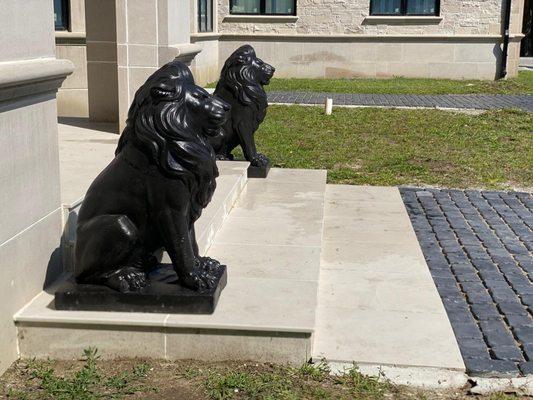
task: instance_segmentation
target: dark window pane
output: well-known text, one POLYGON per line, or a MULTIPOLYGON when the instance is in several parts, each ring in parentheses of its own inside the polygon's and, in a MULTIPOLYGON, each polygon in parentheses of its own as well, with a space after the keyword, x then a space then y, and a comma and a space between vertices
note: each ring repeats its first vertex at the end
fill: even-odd
POLYGON ((201 32, 213 32, 212 7, 212 0, 198 0, 198 22, 199 26, 198 31, 201 32))
POLYGON ((401 0, 372 0, 371 5, 371 15, 401 15, 401 0))
POLYGON ((67 5, 68 0, 54 0, 54 10, 55 30, 68 30, 68 3, 67 5))
POLYGON ((294 0, 266 0, 265 9, 266 14, 285 14, 294 15, 295 13, 294 0))
POLYGON ((437 0, 407 0, 407 15, 436 15, 437 11, 436 6, 437 0))
POLYGON ((261 14, 260 4, 260 0, 232 0, 231 7, 231 13, 254 14, 261 14))

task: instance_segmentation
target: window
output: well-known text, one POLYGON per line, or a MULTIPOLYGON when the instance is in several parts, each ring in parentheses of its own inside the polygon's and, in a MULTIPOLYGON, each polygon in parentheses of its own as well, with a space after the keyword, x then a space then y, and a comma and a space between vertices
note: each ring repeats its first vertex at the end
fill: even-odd
POLYGON ((213 0, 198 0, 198 32, 213 32, 213 0))
POLYGON ((404 16, 408 15, 415 16, 438 16, 440 12, 440 0, 371 0, 370 7, 370 15, 376 15, 380 16, 389 15, 393 16, 395 15, 404 16))
POLYGON ((230 14, 271 15, 296 15, 296 0, 230 0, 230 14))
POLYGON ((69 17, 68 0, 54 0, 54 9, 55 29, 60 31, 69 29, 69 17))

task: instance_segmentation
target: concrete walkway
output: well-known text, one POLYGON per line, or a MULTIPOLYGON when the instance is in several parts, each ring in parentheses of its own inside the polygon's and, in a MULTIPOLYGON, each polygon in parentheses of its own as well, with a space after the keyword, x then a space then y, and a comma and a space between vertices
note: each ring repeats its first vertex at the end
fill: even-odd
POLYGON ((442 298, 460 347, 469 375, 473 376, 506 377, 533 374, 533 284, 533 197, 529 193, 402 188, 401 191, 430 270, 442 298))
POLYGON ((332 98, 334 105, 347 106, 395 107, 437 108, 452 109, 471 109, 482 110, 516 108, 533 113, 533 95, 405 95, 383 94, 328 93, 308 92, 273 91, 268 93, 268 103, 297 104, 323 104, 326 97, 332 98))
POLYGON ((84 197, 89 186, 95 178, 113 158, 119 137, 115 132, 116 125, 107 123, 92 123, 84 118, 59 118, 58 130, 61 189, 61 203, 67 205, 73 205, 84 197))
POLYGON ((328 185, 326 189, 326 200, 320 276, 316 334, 313 352, 314 359, 324 358, 338 365, 350 366, 353 361, 359 365, 399 366, 432 369, 431 375, 434 379, 443 370, 464 371, 464 365, 448 318, 423 256, 397 188, 341 185, 328 185))

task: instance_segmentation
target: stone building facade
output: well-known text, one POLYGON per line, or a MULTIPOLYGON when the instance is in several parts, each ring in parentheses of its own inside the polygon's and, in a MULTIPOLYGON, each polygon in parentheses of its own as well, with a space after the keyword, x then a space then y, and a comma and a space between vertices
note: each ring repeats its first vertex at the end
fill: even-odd
MULTIPOLYGON (((199 84, 216 81, 225 58, 242 43, 253 44, 259 56, 276 66, 276 77, 324 78, 383 77, 395 76, 464 79, 497 79, 502 72, 507 0, 442 0, 435 15, 370 15, 370 0, 295 0, 295 15, 244 15, 231 13, 230 1, 266 1, 257 0, 96 0, 85 4, 85 11, 92 10, 83 20, 83 0, 60 0, 70 3, 71 26, 68 32, 58 32, 56 38, 58 55, 72 60, 76 67, 75 73, 67 80, 58 97, 60 115, 71 116, 91 115, 92 119, 122 121, 135 89, 154 69, 177 56, 189 62, 199 84), (206 8, 213 9, 209 17, 211 25, 207 30, 198 9, 206 8), (120 15, 127 15, 129 36, 120 33, 126 20, 120 15), (109 40, 100 38, 102 30, 116 36, 109 40), (84 35, 83 26, 93 26, 92 34, 84 35), (109 87, 116 88, 117 95, 108 96, 109 87), (129 14, 123 14, 127 8, 132 10, 129 14)), ((525 0, 511 0, 507 58, 507 78, 517 75, 525 0)))
MULTIPOLYGON (((221 61, 238 44, 246 41, 254 44, 261 56, 277 66, 277 77, 339 78, 344 77, 388 77, 395 76, 464 79, 496 79, 499 75, 501 62, 506 2, 501 0, 457 0, 441 1, 439 15, 425 16, 370 16, 370 0, 298 0, 296 16, 271 16, 231 15, 228 0, 219 0, 217 6, 219 45, 219 57, 221 61)), ((517 72, 522 23, 523 0, 513 0, 511 4, 510 41, 508 55, 508 76, 515 76, 517 72)))
POLYGON ((43 289, 43 284, 52 282, 61 272, 60 246, 62 231, 62 211, 60 197, 59 162, 56 93, 67 75, 73 71, 73 65, 68 61, 55 58, 52 1, 26 0, 22 1, 0 0, 0 24, 2 31, 0 38, 0 232, 0 375, 18 357, 17 331, 13 321, 13 315, 43 289))

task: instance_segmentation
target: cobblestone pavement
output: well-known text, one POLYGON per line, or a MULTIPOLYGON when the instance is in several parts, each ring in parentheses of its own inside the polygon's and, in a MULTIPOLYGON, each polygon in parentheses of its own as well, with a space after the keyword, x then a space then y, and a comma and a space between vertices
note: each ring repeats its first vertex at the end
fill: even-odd
POLYGON ((428 265, 449 317, 469 374, 473 376, 515 376, 521 374, 533 374, 533 284, 533 198, 532 194, 513 192, 473 191, 401 188, 401 193, 428 265))
POLYGON ((273 103, 302 104, 320 104, 324 103, 326 97, 332 98, 334 105, 385 106, 386 107, 415 107, 477 109, 481 110, 511 108, 518 108, 526 111, 533 112, 533 95, 404 95, 382 94, 353 94, 306 92, 294 92, 274 91, 268 93, 268 102, 273 103))

